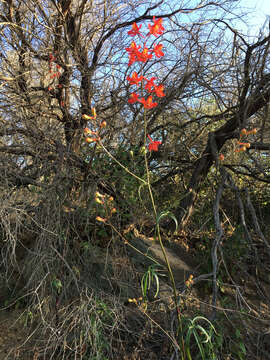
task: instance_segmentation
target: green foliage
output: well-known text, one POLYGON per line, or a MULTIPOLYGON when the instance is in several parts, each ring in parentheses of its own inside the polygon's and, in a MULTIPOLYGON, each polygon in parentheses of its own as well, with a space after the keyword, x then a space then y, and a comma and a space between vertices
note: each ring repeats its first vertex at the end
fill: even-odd
POLYGON ((236 329, 235 332, 235 342, 233 347, 232 348, 234 351, 235 355, 237 355, 239 359, 239 360, 243 360, 246 359, 246 355, 247 353, 245 345, 243 341, 243 338, 241 333, 239 329, 236 329))
POLYGON ((219 349, 221 345, 222 340, 220 336, 216 331, 212 323, 206 318, 202 316, 196 316, 195 318, 189 319, 183 318, 183 329, 184 337, 187 359, 190 360, 202 359, 203 360, 216 360, 219 349))
MULTIPOLYGON (((233 329, 231 329, 231 325, 228 326, 227 320, 225 315, 220 315, 214 324, 218 332, 220 340, 219 347, 220 354, 226 358, 231 359, 244 360, 246 359, 247 351, 242 333, 243 329, 236 327, 233 329)), ((231 300, 227 299, 221 304, 228 306, 232 306, 231 300)))
MULTIPOLYGON (((96 306, 95 311, 91 310, 90 317, 90 323, 91 335, 88 334, 87 338, 91 347, 95 346, 96 350, 96 355, 90 357, 94 360, 108 360, 108 358, 105 354, 110 352, 110 345, 107 337, 104 331, 105 326, 112 325, 113 321, 113 313, 109 307, 106 303, 100 300, 96 300, 96 306)), ((85 354, 84 359, 88 359, 87 354, 85 354)))
POLYGON ((156 288, 154 297, 156 298, 158 296, 159 290, 159 276, 164 276, 164 274, 160 274, 160 269, 157 268, 161 265, 153 264, 149 266, 148 269, 143 276, 141 282, 141 288, 144 299, 148 298, 147 297, 147 294, 151 287, 151 286, 153 283, 154 282, 156 288))
MULTIPOLYGON (((250 245, 245 235, 244 229, 243 229, 242 225, 240 225, 234 230, 233 234, 224 241, 223 248, 225 259, 233 265, 236 261, 239 264, 245 261, 248 257, 250 249, 250 245)), ((238 268, 233 266, 232 272, 236 272, 238 268)))
POLYGON ((88 304, 86 303, 78 308, 78 316, 81 316, 78 320, 78 329, 79 333, 76 333, 75 343, 80 342, 81 358, 85 360, 89 359, 98 360, 109 360, 109 354, 111 353, 110 340, 110 334, 108 330, 112 327, 115 321, 115 315, 110 305, 101 299, 93 297, 88 304))
POLYGON ((53 290, 57 292, 57 294, 60 294, 62 290, 63 285, 60 279, 59 279, 55 277, 54 278, 51 283, 53 290))
MULTIPOLYGON (((239 273, 239 267, 244 264, 245 264, 249 257, 250 251, 250 246, 244 232, 243 228, 240 224, 230 236, 226 236, 226 238, 222 241, 220 245, 222 249, 223 254, 226 266, 224 266, 223 261, 220 265, 217 276, 217 284, 221 292, 225 292, 224 291, 223 283, 231 283, 231 277, 237 276, 239 273), (230 270, 230 273, 227 272, 228 266, 230 270)), ((196 251, 196 255, 197 255, 202 264, 201 269, 202 273, 210 273, 212 270, 212 261, 211 252, 212 246, 214 239, 213 235, 210 236, 204 235, 201 240, 196 251)), ((211 291, 212 286, 210 282, 205 282, 204 284, 205 290, 211 291)))
POLYGON ((160 221, 164 218, 168 217, 172 219, 174 222, 176 227, 175 230, 175 232, 178 228, 178 222, 175 216, 172 212, 168 211, 165 211, 161 212, 161 213, 157 215, 156 224, 159 225, 160 225, 160 221))
POLYGON ((137 208, 139 195, 139 187, 141 184, 138 179, 127 173, 123 167, 128 169, 137 176, 143 178, 145 173, 143 158, 137 147, 133 147, 129 152, 127 148, 124 148, 120 145, 112 151, 112 155, 122 164, 122 167, 111 159, 107 154, 101 154, 94 159, 93 164, 93 168, 98 172, 103 173, 103 178, 121 193, 121 196, 123 200, 121 204, 122 209, 121 214, 121 218, 129 218, 130 214, 130 210, 137 208))
POLYGON ((31 325, 33 321, 34 317, 34 315, 32 311, 26 311, 23 316, 22 319, 24 328, 25 327, 27 327, 31 325))

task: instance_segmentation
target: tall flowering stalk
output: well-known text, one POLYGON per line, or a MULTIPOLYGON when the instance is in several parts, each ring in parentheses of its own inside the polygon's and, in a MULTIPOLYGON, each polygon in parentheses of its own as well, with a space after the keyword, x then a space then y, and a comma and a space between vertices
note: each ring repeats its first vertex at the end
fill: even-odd
MULTIPOLYGON (((127 80, 131 86, 136 86, 137 90, 132 92, 128 100, 129 104, 141 103, 144 108, 144 138, 146 143, 147 136, 150 141, 148 148, 149 151, 158 151, 158 148, 161 143, 160 141, 153 141, 149 134, 147 134, 147 128, 146 113, 148 109, 155 108, 158 104, 157 99, 165 96, 163 84, 159 84, 156 82, 157 78, 153 77, 149 79, 142 74, 133 71, 131 76, 127 76, 127 80)), ((132 28, 128 33, 131 37, 139 36, 139 39, 144 39, 142 46, 137 44, 133 39, 130 46, 126 48, 129 58, 128 66, 129 67, 135 63, 146 63, 153 58, 153 54, 157 58, 164 56, 163 50, 163 46, 161 43, 157 44, 154 43, 153 49, 149 49, 146 45, 149 37, 152 36, 156 37, 163 34, 164 30, 162 18, 156 19, 154 15, 153 20, 153 24, 148 25, 149 32, 146 36, 141 33, 141 29, 142 25, 139 26, 135 23, 133 23, 132 28)), ((173 288, 175 304, 176 308, 181 341, 181 345, 180 349, 182 359, 185 359, 185 348, 182 328, 182 324, 174 277, 171 268, 163 243, 161 236, 159 224, 159 220, 150 181, 150 175, 146 152, 144 153, 147 179, 147 185, 156 221, 156 232, 166 264, 173 288)))
MULTIPOLYGON (((154 15, 153 20, 153 24, 148 25, 149 32, 146 36, 141 33, 141 29, 142 25, 139 26, 135 23, 133 23, 132 28, 128 33, 131 37, 138 37, 139 39, 143 39, 143 45, 137 45, 134 39, 126 50, 129 56, 129 61, 128 65, 129 67, 136 63, 145 64, 155 56, 157 58, 164 56, 163 47, 162 43, 156 44, 156 42, 151 50, 147 46, 147 40, 152 36, 156 37, 163 34, 164 30, 162 18, 156 19, 154 15)), ((155 108, 158 104, 157 99, 165 96, 163 84, 156 84, 157 77, 153 77, 149 79, 142 74, 139 74, 134 70, 130 76, 127 76, 127 80, 131 86, 135 86, 138 88, 131 93, 128 101, 130 104, 141 103, 145 110, 155 108)), ((158 146, 162 143, 159 141, 153 141, 149 136, 150 142, 148 147, 149 151, 158 151, 158 146)))

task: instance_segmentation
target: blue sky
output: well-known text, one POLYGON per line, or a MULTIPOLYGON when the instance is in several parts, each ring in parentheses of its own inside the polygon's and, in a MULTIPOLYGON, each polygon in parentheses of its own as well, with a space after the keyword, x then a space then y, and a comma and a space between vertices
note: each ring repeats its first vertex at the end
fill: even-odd
MULTIPOLYGON (((240 4, 245 10, 249 9, 250 10, 249 19, 249 25, 248 29, 249 35, 254 35, 258 34, 259 30, 264 23, 266 19, 266 15, 270 16, 270 1, 268 0, 242 0, 240 4)), ((247 29, 243 24, 243 30, 247 30, 247 29)))

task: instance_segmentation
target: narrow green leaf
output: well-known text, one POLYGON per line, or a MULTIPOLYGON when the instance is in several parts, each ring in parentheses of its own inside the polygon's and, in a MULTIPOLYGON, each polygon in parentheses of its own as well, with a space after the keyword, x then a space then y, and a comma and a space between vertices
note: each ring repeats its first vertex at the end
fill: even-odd
POLYGON ((203 360, 207 359, 205 357, 205 353, 202 345, 201 342, 200 338, 197 333, 195 329, 194 328, 193 334, 195 339, 200 351, 201 357, 202 355, 202 360, 203 360))
POLYGON ((172 212, 168 211, 164 211, 160 213, 157 217, 157 224, 159 224, 161 219, 167 217, 171 218, 175 223, 176 227, 175 232, 178 228, 178 222, 175 216, 172 212))

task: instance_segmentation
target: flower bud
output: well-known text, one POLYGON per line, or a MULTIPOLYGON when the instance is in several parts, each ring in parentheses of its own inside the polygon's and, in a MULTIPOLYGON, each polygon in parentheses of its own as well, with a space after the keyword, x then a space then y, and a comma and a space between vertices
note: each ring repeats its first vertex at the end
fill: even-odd
POLYGON ((241 131, 240 136, 243 136, 247 134, 247 131, 244 127, 241 131))
POLYGON ((105 223, 106 221, 106 219, 104 218, 99 217, 101 216, 97 216, 96 219, 97 221, 105 223))
POLYGON ((100 128, 105 128, 107 126, 107 122, 106 121, 102 121, 100 125, 100 128))
POLYGON ((94 120, 97 116, 95 107, 92 107, 91 110, 94 120))
POLYGON ((103 202, 100 198, 96 197, 95 200, 95 202, 99 204, 103 204, 103 202))
POLYGON ((89 137, 88 137, 84 140, 88 143, 91 143, 97 140, 94 139, 89 137))
POLYGON ((219 160, 222 161, 225 159, 224 155, 222 154, 219 155, 219 160))
POLYGON ((94 117, 92 117, 86 114, 83 114, 82 117, 84 120, 90 120, 94 117))
POLYGON ((144 146, 142 146, 139 151, 140 151, 141 154, 145 154, 146 152, 146 147, 144 146))
POLYGON ((111 211, 112 215, 113 214, 117 212, 116 208, 113 208, 111 211))
POLYGON ((97 142, 101 139, 99 137, 97 138, 89 138, 88 136, 85 140, 87 143, 97 142))
POLYGON ((95 193, 96 197, 100 197, 103 198, 106 196, 102 194, 97 191, 95 193))

